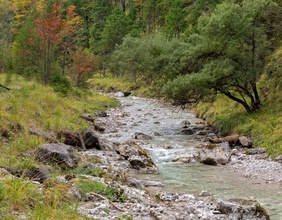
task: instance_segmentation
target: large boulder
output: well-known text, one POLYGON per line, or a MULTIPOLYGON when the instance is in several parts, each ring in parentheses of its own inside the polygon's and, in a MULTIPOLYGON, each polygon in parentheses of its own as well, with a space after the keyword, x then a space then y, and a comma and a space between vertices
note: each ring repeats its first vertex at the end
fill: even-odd
POLYGON ((131 168, 138 170, 142 172, 149 173, 157 172, 158 170, 156 166, 151 157, 150 157, 148 152, 135 142, 133 141, 129 141, 125 143, 118 146, 116 151, 127 160, 128 160, 131 166, 131 168))
POLYGON ((230 151, 228 144, 229 143, 223 142, 225 143, 218 144, 214 144, 210 143, 206 145, 202 146, 198 152, 199 157, 199 161, 205 164, 210 165, 215 165, 220 164, 224 165, 228 163, 230 159, 231 154, 230 151))
POLYGON ((83 139, 85 146, 86 149, 91 149, 95 148, 96 149, 101 150, 101 148, 98 137, 91 129, 86 129, 83 135, 83 139))
POLYGON ((270 218, 267 212, 258 202, 254 200, 238 199, 234 199, 227 201, 225 201, 218 199, 217 204, 217 209, 222 213, 228 215, 233 219, 250 220, 269 220, 270 218))
POLYGON ((36 158, 41 162, 52 164, 54 164, 54 163, 63 168, 73 168, 77 167, 79 159, 78 157, 74 155, 74 148, 71 146, 63 144, 43 144, 38 147, 38 149, 36 153, 36 158))

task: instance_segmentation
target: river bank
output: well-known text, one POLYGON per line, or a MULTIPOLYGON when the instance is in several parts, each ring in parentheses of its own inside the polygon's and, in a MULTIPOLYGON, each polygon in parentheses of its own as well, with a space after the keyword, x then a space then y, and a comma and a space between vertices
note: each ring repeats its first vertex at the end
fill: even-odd
MULTIPOLYGON (((251 155, 247 155, 242 151, 232 155, 231 161, 228 165, 213 167, 200 165, 196 163, 189 164, 172 162, 177 158, 192 155, 194 147, 205 141, 207 135, 214 135, 211 127, 206 125, 201 119, 197 119, 192 112, 182 112, 170 106, 163 105, 155 100, 150 100, 133 97, 118 98, 122 105, 121 107, 107 111, 107 117, 98 119, 94 122, 105 128, 101 136, 111 142, 116 144, 130 140, 134 140, 140 144, 149 151, 153 159, 160 171, 157 175, 138 174, 134 176, 143 179, 139 185, 145 185, 144 182, 159 180, 159 184, 147 187, 158 189, 154 191, 158 197, 163 193, 175 187, 178 192, 183 192, 190 197, 197 194, 187 194, 187 191, 191 193, 196 192, 186 185, 198 185, 202 185, 209 198, 214 198, 214 193, 218 199, 220 195, 219 190, 229 195, 225 199, 236 198, 236 193, 228 188, 231 186, 222 185, 213 179, 223 179, 223 182, 235 183, 233 179, 243 178, 243 182, 239 182, 233 186, 238 191, 246 195, 245 198, 257 199, 257 194, 261 194, 261 197, 265 197, 265 194, 270 194, 266 200, 260 200, 267 205, 271 212, 271 219, 279 219, 281 207, 273 205, 277 200, 273 194, 279 197, 279 191, 274 191, 280 189, 281 164, 276 162, 264 160, 264 154, 251 155), (237 185, 244 185, 248 180, 244 182, 244 178, 253 178, 256 176, 269 174, 269 171, 274 171, 271 182, 267 181, 267 185, 276 182, 276 184, 272 191, 266 190, 263 194, 263 186, 268 178, 257 178, 255 183, 246 184, 249 188, 242 190, 237 185), (181 123, 184 119, 189 121, 191 127, 197 127, 202 129, 197 131, 197 134, 184 134, 178 133, 183 130, 181 123), (181 180, 181 175, 187 175, 187 172, 194 174, 194 179, 187 182, 185 178, 181 180), (202 179, 198 177, 203 173, 208 174, 202 179), (255 160, 259 164, 264 164, 261 166, 253 165, 255 160), (209 186, 208 182, 214 182, 212 187, 209 186), (252 188, 256 192, 253 198, 252 188), (199 132, 204 130, 209 132, 207 133, 199 132), (137 137, 136 133, 144 135, 137 137), (254 172, 256 175, 246 175, 254 172), (250 191, 249 195, 245 194, 246 191, 250 191), (164 188, 159 186, 164 184, 164 188), (213 190, 218 187, 217 191, 213 190), (270 202, 274 199, 273 203, 270 202), (178 186, 185 185, 182 187, 178 186)), ((233 218, 220 217, 214 214, 214 208, 210 219, 236 219, 233 218)), ((124 163, 122 169, 127 173, 128 164, 124 163)), ((200 196, 201 190, 197 188, 198 194, 200 196)))

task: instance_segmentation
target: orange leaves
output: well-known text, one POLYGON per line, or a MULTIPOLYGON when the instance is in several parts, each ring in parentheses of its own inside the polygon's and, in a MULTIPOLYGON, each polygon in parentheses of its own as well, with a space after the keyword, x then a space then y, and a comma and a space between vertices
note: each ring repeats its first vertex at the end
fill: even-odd
POLYGON ((91 77, 94 72, 98 69, 98 61, 96 57, 93 54, 86 50, 81 49, 71 52, 71 58, 73 62, 73 63, 70 69, 72 73, 71 77, 77 85, 78 86, 83 86, 83 85, 87 79, 91 77))

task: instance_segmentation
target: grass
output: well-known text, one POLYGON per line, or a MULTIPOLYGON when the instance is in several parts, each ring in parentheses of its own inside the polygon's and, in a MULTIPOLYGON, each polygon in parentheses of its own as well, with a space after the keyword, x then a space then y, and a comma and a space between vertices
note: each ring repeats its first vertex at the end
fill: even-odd
POLYGON ((195 108, 198 116, 205 118, 217 128, 218 132, 222 135, 238 134, 251 136, 254 141, 256 147, 266 148, 269 155, 276 156, 282 154, 282 92, 278 85, 282 85, 281 78, 277 78, 276 80, 272 79, 271 80, 264 76, 259 83, 262 100, 262 107, 259 112, 252 114, 247 114, 245 110, 238 104, 223 96, 219 96, 215 102, 211 103, 202 103, 195 108))
POLYGON ((99 75, 95 75, 92 79, 88 80, 88 83, 91 88, 97 91, 110 92, 131 92, 132 94, 133 95, 147 97, 151 97, 155 96, 152 91, 155 89, 153 88, 148 87, 148 85, 143 85, 139 83, 137 85, 132 81, 127 80, 123 78, 123 79, 117 77, 113 77, 108 75, 102 77, 99 75))
MULTIPOLYGON (((0 83, 10 88, 11 90, 0 89, 0 147, 1 151, 0 160, 0 165, 19 169, 29 170, 42 166, 31 157, 25 155, 36 150, 40 144, 47 143, 40 137, 29 134, 28 129, 40 130, 48 133, 54 135, 61 130, 67 130, 74 133, 79 132, 89 126, 88 122, 78 117, 84 113, 91 114, 94 118, 97 111, 104 110, 109 107, 114 107, 119 104, 115 99, 109 98, 90 91, 79 91, 77 96, 73 94, 66 97, 59 93, 55 93, 53 87, 43 86, 32 81, 28 81, 17 75, 12 75, 0 74, 0 83)), ((66 195, 71 186, 66 184, 55 181, 57 175, 61 175, 64 171, 58 170, 57 167, 52 167, 51 170, 52 179, 42 185, 38 185, 27 179, 12 177, 4 171, 0 169, 0 219, 44 219, 82 219, 77 210, 78 203, 66 195)), ((85 173, 95 176, 103 176, 104 172, 97 170, 75 170, 70 173, 85 173)))

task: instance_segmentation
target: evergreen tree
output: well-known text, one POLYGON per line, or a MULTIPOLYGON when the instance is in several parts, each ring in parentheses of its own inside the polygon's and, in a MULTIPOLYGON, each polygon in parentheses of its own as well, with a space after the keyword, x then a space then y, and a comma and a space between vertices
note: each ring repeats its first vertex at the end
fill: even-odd
POLYGON ((264 25, 265 12, 274 3, 270 0, 256 0, 255 3, 245 0, 238 2, 236 1, 226 1, 218 5, 212 14, 201 16, 198 27, 198 34, 191 35, 188 40, 189 46, 188 56, 192 59, 200 61, 197 72, 180 77, 173 81, 168 83, 164 88, 164 92, 168 97, 176 100, 181 104, 198 101, 209 95, 220 93, 224 94, 229 98, 243 105, 247 112, 251 113, 259 110, 261 105, 259 94, 256 84, 259 78, 262 73, 266 58, 270 50, 269 44, 270 42, 267 35, 267 29, 264 25))

